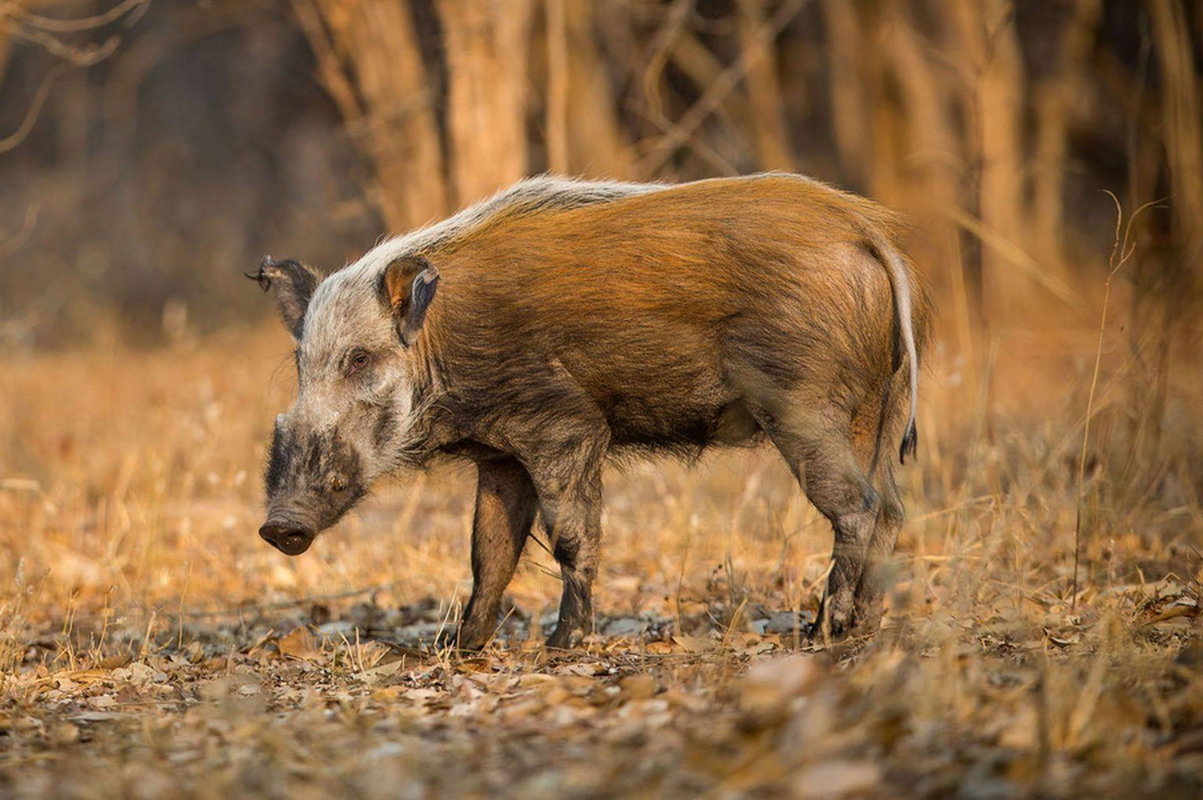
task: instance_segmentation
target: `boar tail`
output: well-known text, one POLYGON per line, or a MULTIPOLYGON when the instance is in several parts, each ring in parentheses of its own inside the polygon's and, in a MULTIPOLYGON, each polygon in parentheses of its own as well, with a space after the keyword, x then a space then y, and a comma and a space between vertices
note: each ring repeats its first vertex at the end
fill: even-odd
MULTIPOLYGON (((917 427, 916 422, 918 397, 919 364, 912 310, 912 288, 910 271, 903 257, 887 236, 876 230, 865 231, 867 240, 878 259, 886 267, 893 290, 900 340, 909 368, 910 400, 908 420, 902 436, 899 451, 900 462, 905 463, 907 454, 917 458, 917 427)), ((883 403, 883 413, 887 408, 889 403, 883 403)), ((879 428, 879 432, 884 429, 884 422, 879 428)))

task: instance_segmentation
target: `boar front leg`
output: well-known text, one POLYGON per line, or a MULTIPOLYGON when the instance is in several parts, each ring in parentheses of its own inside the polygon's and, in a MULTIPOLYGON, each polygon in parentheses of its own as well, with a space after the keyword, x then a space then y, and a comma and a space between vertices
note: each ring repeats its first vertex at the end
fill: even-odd
POLYGON ((487 644, 495 632, 504 592, 514 574, 527 536, 531 529, 537 505, 537 495, 529 474, 516 459, 508 458, 478 463, 478 483, 473 526, 471 559, 474 582, 472 594, 464 612, 456 643, 461 649, 476 650, 487 644))
POLYGON ((593 631, 592 585, 597 574, 600 556, 602 495, 601 467, 606 442, 584 444, 574 442, 572 456, 540 459, 541 468, 532 468, 532 475, 538 488, 540 507, 547 525, 553 554, 560 565, 563 587, 557 627, 547 641, 547 647, 565 649, 573 647, 593 631))

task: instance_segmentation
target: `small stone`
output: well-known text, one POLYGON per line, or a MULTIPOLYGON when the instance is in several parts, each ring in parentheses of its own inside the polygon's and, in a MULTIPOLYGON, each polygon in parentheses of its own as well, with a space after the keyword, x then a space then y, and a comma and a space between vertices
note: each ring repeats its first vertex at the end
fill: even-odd
POLYGON ((604 627, 604 633, 608 636, 629 636, 638 634, 643 632, 647 629, 647 625, 642 619, 631 617, 625 617, 609 620, 604 627))

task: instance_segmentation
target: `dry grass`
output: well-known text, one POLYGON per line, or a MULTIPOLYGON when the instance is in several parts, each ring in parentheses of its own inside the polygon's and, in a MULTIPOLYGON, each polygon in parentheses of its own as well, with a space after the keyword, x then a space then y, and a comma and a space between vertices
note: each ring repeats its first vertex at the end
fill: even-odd
MULTIPOLYGON (((1203 786, 1203 652, 1197 607, 1203 534, 1198 459, 1190 454, 1197 413, 1183 413, 1167 440, 1178 444, 1137 481, 1118 482, 1124 370, 1109 347, 1096 398, 1083 530, 1081 593, 1070 611, 1078 448, 1093 351, 1090 331, 997 339, 981 381, 967 383, 956 360, 937 358, 925 386, 921 460, 901 473, 911 517, 901 542, 886 628, 876 639, 830 652, 796 654, 787 612, 816 607, 831 535, 769 450, 716 454, 692 470, 670 462, 644 465, 608 476, 605 559, 598 597, 604 631, 579 654, 547 654, 528 622, 553 611, 559 584, 549 555, 532 545, 511 591, 514 609, 498 642, 482 656, 463 660, 418 646, 467 597, 471 473, 453 469, 388 485, 304 557, 288 560, 258 540, 261 461, 271 419, 292 393, 287 341, 276 329, 230 332, 188 347, 144 352, 86 350, 0 361, 0 792, 7 795, 420 796, 434 792, 516 796, 792 793, 800 796, 1049 795, 1149 792, 1193 797, 1203 786)), ((1199 399, 1197 384, 1178 394, 1199 399)))

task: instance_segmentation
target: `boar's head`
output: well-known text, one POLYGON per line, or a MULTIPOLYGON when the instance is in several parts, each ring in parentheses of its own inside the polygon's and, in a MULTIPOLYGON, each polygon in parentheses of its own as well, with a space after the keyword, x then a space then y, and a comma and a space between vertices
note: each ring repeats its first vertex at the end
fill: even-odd
POLYGON ((407 256, 392 261, 381 271, 350 267, 323 280, 315 271, 295 261, 265 259, 252 279, 275 294, 284 323, 295 339, 299 392, 292 409, 277 417, 266 472, 267 518, 258 534, 288 556, 306 552, 318 533, 334 524, 364 496, 376 478, 401 466, 413 457, 414 420, 420 405, 416 388, 414 346, 438 284, 438 271, 421 257, 407 256))

